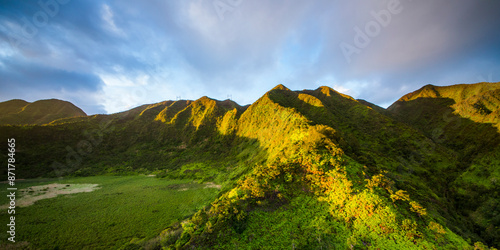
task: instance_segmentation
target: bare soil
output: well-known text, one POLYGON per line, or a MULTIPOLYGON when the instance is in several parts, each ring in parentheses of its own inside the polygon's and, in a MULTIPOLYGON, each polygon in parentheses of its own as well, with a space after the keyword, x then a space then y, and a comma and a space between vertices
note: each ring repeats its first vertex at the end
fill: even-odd
MULTIPOLYGON (((16 200, 16 207, 24 207, 28 206, 33 205, 36 201, 44 199, 53 198, 59 195, 72 194, 84 192, 91 192, 99 188, 97 184, 61 184, 55 183, 51 184, 38 186, 34 186, 23 189, 18 190, 16 200)), ((0 206, 0 209, 5 209, 9 207, 9 204, 5 204, 7 205, 0 206)))

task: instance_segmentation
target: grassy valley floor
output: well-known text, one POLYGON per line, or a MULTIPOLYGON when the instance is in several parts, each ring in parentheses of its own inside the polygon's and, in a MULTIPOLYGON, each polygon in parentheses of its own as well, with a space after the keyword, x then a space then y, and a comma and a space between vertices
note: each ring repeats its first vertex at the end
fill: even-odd
MULTIPOLYGON (((56 183, 65 185, 51 185, 42 188, 46 191, 55 186, 59 186, 71 188, 83 184, 98 184, 94 191, 86 190, 80 193, 60 194, 53 198, 38 200, 32 205, 24 207, 16 207, 15 211, 16 233, 16 243, 20 246, 29 245, 37 249, 41 248, 60 249, 113 249, 122 248, 128 245, 151 239, 160 234, 163 229, 170 224, 188 217, 214 200, 219 192, 218 186, 210 183, 206 184, 201 184, 187 180, 178 180, 160 179, 149 176, 96 176, 79 178, 32 180, 17 181, 16 186, 19 190, 16 194, 16 199, 21 201, 22 195, 21 189, 32 190, 37 190, 36 186, 41 186, 56 183)), ((0 189, 0 206, 7 204, 7 184, 1 184, 5 188, 0 189)), ((0 210, 0 221, 5 225, 10 222, 7 208, 0 210)), ((0 247, 8 242, 7 225, 4 229, 0 231, 0 247)), ((47 194, 35 193, 34 196, 47 194)))

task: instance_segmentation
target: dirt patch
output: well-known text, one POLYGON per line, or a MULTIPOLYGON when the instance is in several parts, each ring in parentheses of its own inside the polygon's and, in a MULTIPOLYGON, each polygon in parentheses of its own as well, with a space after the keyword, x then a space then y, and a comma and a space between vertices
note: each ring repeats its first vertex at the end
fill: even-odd
POLYGON ((205 187, 203 188, 212 188, 221 189, 221 185, 218 185, 212 182, 207 182, 206 184, 205 182, 205 187))
MULTIPOLYGON (((91 192, 99 188, 97 184, 62 184, 55 183, 46 185, 38 186, 34 186, 23 189, 20 189, 17 193, 20 198, 16 199, 16 206, 20 207, 24 207, 28 206, 33 205, 36 201, 44 199, 53 198, 58 195, 71 194, 85 192, 91 192)), ((10 207, 7 203, 6 205, 0 206, 0 209, 4 209, 10 207)))

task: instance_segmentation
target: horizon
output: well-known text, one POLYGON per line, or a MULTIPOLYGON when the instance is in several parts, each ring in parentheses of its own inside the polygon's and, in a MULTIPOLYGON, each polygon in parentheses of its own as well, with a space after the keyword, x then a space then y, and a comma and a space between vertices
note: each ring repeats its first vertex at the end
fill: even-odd
POLYGON ((32 102, 43 99, 57 99, 71 102, 89 115, 119 113, 142 105, 177 99, 195 100, 205 96, 218 100, 229 99, 243 106, 253 103, 276 85, 282 84, 293 90, 311 89, 326 86, 357 99, 362 99, 385 108, 401 97, 426 85, 445 86, 483 82, 500 82, 500 19, 496 12, 500 6, 498 1, 440 1, 381 0, 368 3, 360 1, 333 3, 326 1, 304 2, 288 5, 278 2, 236 0, 165 2, 100 1, 91 3, 66 0, 46 0, 37 2, 2 1, 0 15, 0 102, 16 99, 32 102))

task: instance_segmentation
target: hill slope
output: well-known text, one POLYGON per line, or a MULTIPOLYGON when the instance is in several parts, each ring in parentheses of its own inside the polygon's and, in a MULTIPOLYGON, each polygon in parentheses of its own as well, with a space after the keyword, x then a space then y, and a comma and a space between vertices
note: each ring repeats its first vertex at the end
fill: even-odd
POLYGON ((21 125, 34 124, 38 125, 47 124, 56 120, 64 118, 87 116, 81 109, 72 104, 72 103, 55 99, 51 99, 49 100, 42 100, 31 103, 21 100, 12 100, 0 103, 0 124, 4 125, 8 124, 13 125, 21 125))
POLYGON ((437 145, 413 128, 382 115, 353 99, 326 87, 311 91, 292 92, 283 86, 277 86, 248 108, 239 121, 237 134, 257 139, 267 150, 269 157, 267 161, 256 167, 229 192, 223 195, 209 208, 202 211, 186 222, 172 226, 159 237, 167 244, 176 247, 217 245, 229 248, 248 246, 258 248, 263 246, 328 248, 371 247, 397 248, 406 247, 417 248, 468 245, 442 224, 467 237, 475 240, 480 239, 467 229, 469 223, 462 221, 456 207, 447 200, 447 176, 438 176, 439 172, 453 170, 457 163, 452 151, 437 145))
POLYGON ((454 102, 450 106, 457 115, 458 113, 461 117, 468 118, 474 122, 485 123, 490 123, 497 127, 499 126, 500 120, 500 83, 479 83, 475 84, 463 84, 441 87, 431 85, 427 85, 416 91, 408 94, 399 99, 399 100, 388 108, 388 110, 398 113, 398 110, 402 104, 419 99, 444 99, 454 102))
MULTIPOLYGON (((204 97, 194 101, 168 101, 139 107, 122 113, 63 119, 46 126, 0 126, 1 137, 15 137, 19 164, 30 168, 20 168, 17 175, 29 178, 43 176, 154 173, 159 177, 184 178, 223 184, 220 195, 213 203, 186 220, 171 225, 152 242, 165 247, 188 248, 192 247, 211 248, 262 247, 293 248, 469 248, 472 242, 481 241, 498 246, 497 222, 498 209, 495 191, 498 187, 495 181, 477 169, 494 175, 498 169, 485 169, 499 160, 496 128, 491 125, 468 120, 467 114, 481 114, 464 108, 459 119, 467 120, 456 126, 445 121, 456 102, 474 106, 478 99, 490 112, 486 116, 496 113, 494 101, 498 96, 495 88, 485 87, 469 90, 469 86, 446 91, 432 86, 404 98, 387 110, 337 92, 329 87, 321 87, 315 90, 293 91, 279 84, 247 108, 230 101, 219 101, 204 97), (481 100, 479 93, 490 92, 490 97, 481 100), (472 199, 479 199, 478 205, 470 205, 472 199), (487 191, 491 198, 480 195, 487 191)), ((131 243, 131 247, 141 247, 143 243, 131 243)))
POLYGON ((473 221, 473 227, 475 232, 488 242, 497 246, 500 245, 500 214, 498 213, 500 205, 499 185, 497 181, 500 177, 500 83, 479 83, 468 85, 464 84, 445 87, 439 87, 428 85, 403 97, 388 108, 395 118, 419 129, 436 143, 446 147, 454 151, 459 161, 456 172, 449 175, 450 188, 454 191, 449 195, 463 215, 473 221))
POLYGON ((10 100, 5 102, 1 102, 0 105, 0 114, 4 116, 4 115, 13 114, 17 113, 22 111, 23 107, 24 107, 30 103, 23 100, 17 99, 13 99, 15 100, 10 100))

